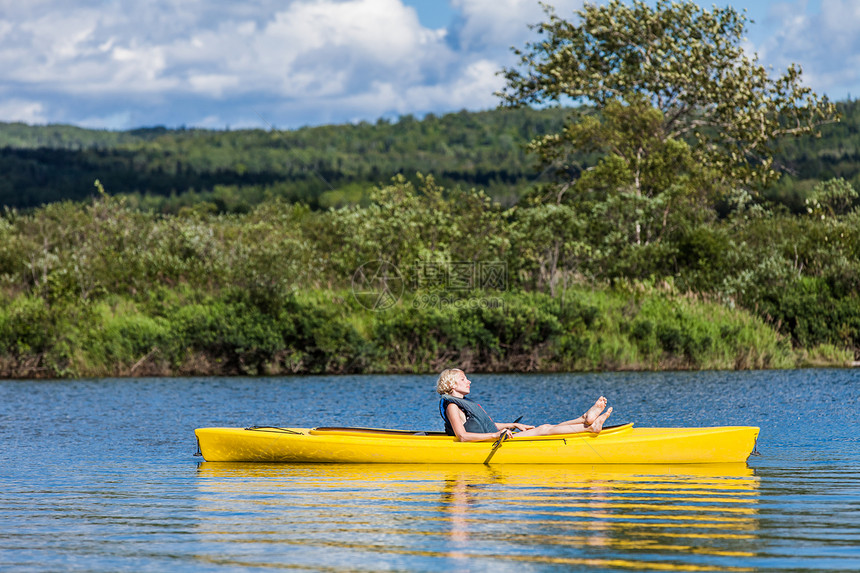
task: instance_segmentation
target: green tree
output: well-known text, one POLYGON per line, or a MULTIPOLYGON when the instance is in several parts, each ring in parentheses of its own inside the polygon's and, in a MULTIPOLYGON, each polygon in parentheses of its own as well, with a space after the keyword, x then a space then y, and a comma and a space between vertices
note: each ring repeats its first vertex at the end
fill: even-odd
MULTIPOLYGON (((776 79, 741 47, 747 17, 730 7, 706 10, 691 2, 657 1, 653 8, 641 0, 634 0, 630 6, 616 0, 604 5, 587 3, 572 22, 561 18, 548 6, 544 7, 549 20, 536 26, 543 38, 515 51, 521 58, 520 66, 503 71, 508 85, 500 95, 508 106, 580 103, 562 131, 534 138, 532 146, 545 166, 554 165, 572 174, 580 172, 565 162, 572 152, 588 147, 621 160, 626 170, 622 181, 641 196, 649 183, 642 176, 650 161, 665 165, 659 183, 666 186, 665 169, 673 166, 666 153, 688 153, 682 147, 687 145, 694 164, 722 180, 728 188, 738 186, 759 189, 777 177, 772 160, 776 140, 787 135, 804 135, 836 117, 833 104, 801 84, 801 69, 793 65, 776 79)), ((688 162, 680 162, 676 176, 687 176, 688 162)))
POLYGON ((346 247, 331 257, 339 259, 334 266, 340 270, 341 274, 354 271, 357 266, 373 260, 381 260, 391 263, 404 271, 419 263, 449 263, 453 261, 500 261, 509 247, 508 229, 501 207, 481 191, 456 189, 447 190, 437 184, 433 177, 417 174, 420 184, 417 188, 402 175, 395 176, 390 184, 375 189, 370 193, 371 202, 367 207, 356 206, 330 211, 329 226, 323 240, 330 244, 342 244, 346 247))
MULTIPOLYGON (((601 114, 582 115, 580 121, 568 125, 564 133, 574 148, 591 153, 596 152, 603 155, 597 164, 585 170, 573 185, 579 199, 597 200, 597 212, 610 208, 615 217, 632 220, 629 234, 633 243, 638 245, 660 240, 665 233, 670 213, 684 197, 708 195, 710 184, 707 170, 695 160, 689 145, 684 141, 660 138, 660 126, 664 115, 646 101, 640 100, 624 105, 614 100, 608 102, 601 114)), ((542 157, 554 156, 559 148, 552 139, 545 138, 532 145, 542 157)), ((559 199, 571 184, 563 183, 558 194, 559 199)))
POLYGON ((850 183, 841 178, 836 178, 821 182, 814 187, 810 195, 806 200, 808 214, 820 215, 823 220, 826 216, 834 217, 847 214, 851 211, 858 197, 858 193, 850 183))
POLYGON ((591 256, 591 247, 583 241, 585 222, 573 206, 566 204, 543 204, 514 210, 516 221, 512 228, 513 242, 523 270, 531 270, 538 289, 548 286, 552 297, 556 297, 558 281, 562 280, 562 297, 572 274, 582 271, 583 263, 591 256))

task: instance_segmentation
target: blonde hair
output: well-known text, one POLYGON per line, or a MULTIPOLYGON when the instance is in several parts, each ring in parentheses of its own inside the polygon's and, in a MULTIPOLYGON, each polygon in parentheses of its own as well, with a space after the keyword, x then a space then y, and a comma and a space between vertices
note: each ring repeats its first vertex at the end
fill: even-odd
POLYGON ((436 386, 436 390, 438 394, 449 394, 456 384, 456 378, 458 373, 462 373, 463 371, 459 369, 446 369, 440 373, 436 386))

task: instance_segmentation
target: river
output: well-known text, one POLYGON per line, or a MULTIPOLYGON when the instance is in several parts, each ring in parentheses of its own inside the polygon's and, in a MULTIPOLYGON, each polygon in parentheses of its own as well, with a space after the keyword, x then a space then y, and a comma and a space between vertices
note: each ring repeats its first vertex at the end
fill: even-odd
POLYGON ((281 378, 209 378, 0 381, 0 571, 443 571, 860 571, 860 370, 798 370, 794 371, 497 375, 471 375, 473 396, 499 421, 524 416, 524 423, 556 421, 580 414, 602 393, 615 409, 609 423, 635 422, 639 426, 760 425, 757 454, 746 464, 687 466, 373 466, 200 463, 193 434, 194 427, 265 425, 315 426, 340 425, 441 430, 432 376, 312 376, 281 378))

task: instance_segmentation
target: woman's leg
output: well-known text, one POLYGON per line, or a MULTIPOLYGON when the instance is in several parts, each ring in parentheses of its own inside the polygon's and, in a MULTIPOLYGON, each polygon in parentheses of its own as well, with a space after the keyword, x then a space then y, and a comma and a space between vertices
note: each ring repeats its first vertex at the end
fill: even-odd
POLYGON ((602 429, 603 425, 612 412, 612 408, 610 407, 587 426, 581 422, 571 421, 558 424, 546 424, 524 431, 514 434, 514 438, 521 437, 549 435, 581 433, 586 431, 594 433, 599 433, 602 429))
POLYGON ((514 439, 521 437, 538 436, 561 434, 569 434, 585 432, 589 429, 581 423, 563 423, 561 424, 545 424, 531 429, 516 433, 513 436, 514 439))

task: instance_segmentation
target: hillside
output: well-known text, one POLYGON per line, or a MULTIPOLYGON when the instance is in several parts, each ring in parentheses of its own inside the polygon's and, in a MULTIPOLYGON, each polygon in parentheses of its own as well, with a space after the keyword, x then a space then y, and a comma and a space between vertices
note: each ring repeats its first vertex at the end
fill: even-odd
POLYGON ((172 203, 158 199, 174 196, 173 205, 207 199, 230 211, 272 196, 309 203, 314 208, 359 202, 369 187, 388 182, 394 174, 432 173, 443 185, 485 188, 499 200, 515 201, 519 189, 536 179, 532 163, 524 151, 524 144, 534 136, 558 128, 565 110, 511 110, 429 116, 419 121, 407 115, 395 123, 385 122, 313 127, 289 131, 246 130, 220 131, 153 128, 123 132, 93 131, 67 126, 24 126, 20 124, 0 124, 0 167, 5 175, 0 185, 0 204, 21 209, 64 199, 78 200, 94 195, 93 180, 100 179, 111 194, 137 194, 147 206, 170 211, 172 203), (174 198, 195 191, 183 200, 174 198))
MULTIPOLYGON (((66 199, 79 200, 94 195, 93 180, 100 179, 110 194, 129 194, 140 207, 168 213, 207 200, 216 211, 242 212, 268 198, 279 197, 321 208, 366 202, 369 188, 386 183, 397 173, 413 178, 416 172, 433 174, 443 186, 479 187, 504 204, 513 204, 534 182, 542 180, 523 147, 535 135, 558 129, 566 112, 562 109, 458 112, 419 120, 407 115, 398 121, 322 126, 285 131, 249 130, 221 131, 156 127, 117 132, 51 125, 0 124, 0 205, 25 209, 66 199)), ((855 100, 838 104, 842 122, 824 127, 819 139, 786 140, 776 162, 786 175, 765 195, 799 213, 806 193, 819 181, 840 176, 860 187, 860 106, 855 100)))

